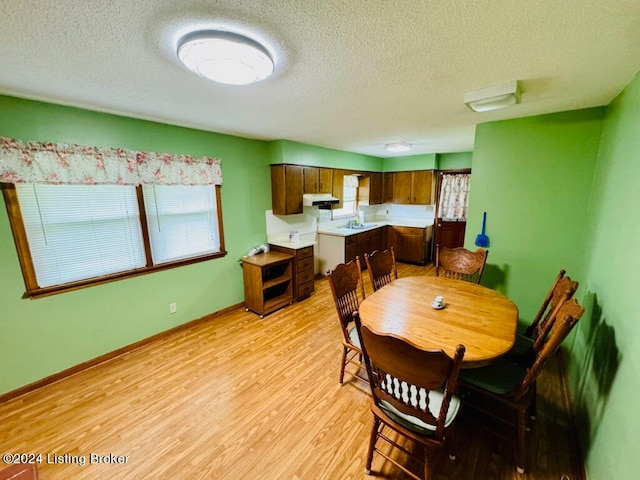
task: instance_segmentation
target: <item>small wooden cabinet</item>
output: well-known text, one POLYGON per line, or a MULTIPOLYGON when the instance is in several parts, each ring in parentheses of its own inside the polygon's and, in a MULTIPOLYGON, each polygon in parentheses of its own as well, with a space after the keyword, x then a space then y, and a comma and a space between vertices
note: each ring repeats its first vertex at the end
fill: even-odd
POLYGON ((305 166, 303 169, 303 193, 331 193, 333 187, 332 183, 333 177, 333 170, 328 168, 312 167, 305 166))
POLYGON ((387 247, 394 246, 395 256, 398 261, 403 261, 420 264, 424 264, 428 249, 427 247, 426 228, 395 226, 389 226, 387 232, 387 247))
POLYGON ((283 252, 269 252, 242 258, 245 301, 246 310, 259 314, 261 318, 277 309, 289 304, 293 303, 293 266, 294 256, 283 252))
POLYGON ((430 205, 435 203, 434 175, 432 170, 418 170, 414 171, 394 172, 384 173, 383 188, 383 203, 410 204, 430 205))
POLYGON ((376 250, 381 250, 382 246, 382 228, 377 228, 345 237, 345 262, 353 261, 357 255, 359 257, 362 269, 366 268, 366 263, 364 259, 364 253, 370 254, 376 250))
POLYGON ((276 245, 270 245, 271 251, 280 252, 292 255, 294 257, 293 262, 293 276, 294 300, 299 301, 311 295, 314 291, 314 253, 313 246, 310 246, 298 249, 293 249, 276 245))
POLYGON ((303 213, 303 186, 304 180, 303 167, 295 165, 271 165, 271 181, 272 207, 274 215, 286 215, 303 213))

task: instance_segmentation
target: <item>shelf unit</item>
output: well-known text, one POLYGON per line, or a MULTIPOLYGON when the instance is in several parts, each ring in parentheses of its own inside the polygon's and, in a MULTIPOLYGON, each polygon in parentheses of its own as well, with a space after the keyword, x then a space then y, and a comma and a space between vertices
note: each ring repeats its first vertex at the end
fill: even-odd
POLYGON ((293 303, 293 255, 272 251, 242 258, 243 266, 243 274, 246 311, 252 311, 256 313, 262 318, 267 314, 289 304, 293 303))
POLYGON ((294 255, 293 270, 294 300, 299 301, 311 295, 314 291, 314 255, 313 246, 304 247, 299 249, 295 249, 274 245, 270 245, 270 250, 294 255))

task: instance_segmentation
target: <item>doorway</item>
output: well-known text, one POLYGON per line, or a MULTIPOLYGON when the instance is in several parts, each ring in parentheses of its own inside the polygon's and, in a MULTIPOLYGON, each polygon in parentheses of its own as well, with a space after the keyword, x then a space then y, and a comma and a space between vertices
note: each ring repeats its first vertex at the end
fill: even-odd
POLYGON ((443 170, 438 173, 438 179, 435 220, 434 225, 434 261, 435 259, 435 248, 439 247, 454 248, 463 246, 466 227, 469 188, 471 169, 461 170, 443 170))

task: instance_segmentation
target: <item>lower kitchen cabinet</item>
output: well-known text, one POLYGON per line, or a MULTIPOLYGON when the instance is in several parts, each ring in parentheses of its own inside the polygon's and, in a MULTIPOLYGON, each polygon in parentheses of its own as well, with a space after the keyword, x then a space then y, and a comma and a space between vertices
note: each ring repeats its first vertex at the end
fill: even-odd
POLYGON ((355 233, 351 235, 343 236, 319 233, 318 236, 318 253, 320 272, 325 275, 328 270, 333 270, 339 263, 347 263, 353 260, 358 256, 360 259, 362 269, 366 268, 366 264, 364 258, 365 253, 371 253, 376 250, 381 250, 384 243, 382 237, 383 232, 385 227, 379 227, 359 233, 355 233))
POLYGON ((260 315, 261 317, 293 302, 293 266, 294 256, 284 253, 272 251, 242 258, 245 301, 246 311, 250 310, 260 315))
POLYGON ((366 268, 366 263, 364 259, 364 253, 370 254, 376 250, 380 250, 382 242, 381 238, 382 234, 382 228, 375 228, 375 229, 349 236, 346 237, 345 246, 345 263, 354 260, 358 255, 361 265, 362 270, 366 268))
POLYGON ((313 246, 304 247, 299 249, 295 249, 284 247, 277 245, 270 244, 271 251, 286 253, 293 256, 293 276, 294 300, 299 301, 311 295, 314 291, 314 253, 313 246))
POLYGON ((387 233, 387 247, 394 246, 395 256, 398 261, 404 261, 413 263, 424 264, 427 256, 428 248, 427 233, 425 228, 396 226, 389 226, 387 233))

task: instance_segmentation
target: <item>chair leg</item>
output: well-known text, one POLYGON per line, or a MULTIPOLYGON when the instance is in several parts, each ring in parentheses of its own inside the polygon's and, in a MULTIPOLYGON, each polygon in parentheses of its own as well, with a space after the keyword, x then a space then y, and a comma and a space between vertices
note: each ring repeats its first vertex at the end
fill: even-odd
POLYGON ((523 474, 525 472, 526 456, 526 435, 527 413, 528 409, 525 408, 518 411, 517 430, 516 462, 516 469, 519 474, 523 474))
POLYGON ((452 424, 447 430, 446 437, 446 446, 448 450, 448 455, 450 460, 455 461, 456 459, 457 446, 455 442, 455 437, 456 439, 454 427, 452 424))
POLYGON ((366 463, 365 472, 367 475, 371 473, 371 468, 374 450, 378 434, 378 429, 380 425, 380 420, 375 416, 374 416, 372 428, 370 438, 369 446, 366 463))
POLYGON ((431 462, 430 453, 429 451, 425 446, 424 451, 424 479, 426 480, 430 479, 431 471, 431 462))
POLYGON ((536 387, 537 383, 533 383, 532 388, 531 386, 532 394, 532 398, 530 407, 529 412, 529 416, 532 421, 536 421, 537 400, 537 396, 536 387))
POLYGON ((343 347, 343 351, 341 363, 341 367, 340 374, 339 383, 342 384, 343 382, 346 364, 346 360, 348 351, 346 347, 343 347))

